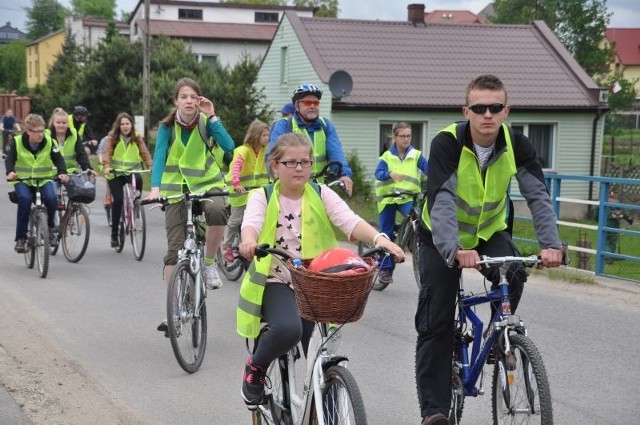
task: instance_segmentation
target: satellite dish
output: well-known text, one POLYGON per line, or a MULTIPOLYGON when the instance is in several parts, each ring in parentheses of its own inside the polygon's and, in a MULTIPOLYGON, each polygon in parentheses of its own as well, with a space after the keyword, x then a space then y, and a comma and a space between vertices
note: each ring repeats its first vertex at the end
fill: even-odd
POLYGON ((353 84, 352 78, 349 73, 343 70, 337 70, 333 72, 329 79, 329 87, 332 94, 333 99, 340 99, 344 96, 348 96, 352 90, 353 84))

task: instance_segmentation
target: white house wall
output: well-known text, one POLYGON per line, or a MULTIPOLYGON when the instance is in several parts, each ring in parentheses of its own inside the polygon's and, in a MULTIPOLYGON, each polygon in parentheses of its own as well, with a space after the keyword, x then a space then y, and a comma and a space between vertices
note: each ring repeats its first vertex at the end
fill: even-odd
POLYGON ((240 59, 243 53, 247 53, 253 60, 259 60, 266 51, 266 47, 264 43, 234 42, 220 41, 214 42, 203 40, 184 40, 185 46, 195 55, 199 57, 202 55, 214 55, 218 56, 218 64, 222 66, 234 66, 240 59))

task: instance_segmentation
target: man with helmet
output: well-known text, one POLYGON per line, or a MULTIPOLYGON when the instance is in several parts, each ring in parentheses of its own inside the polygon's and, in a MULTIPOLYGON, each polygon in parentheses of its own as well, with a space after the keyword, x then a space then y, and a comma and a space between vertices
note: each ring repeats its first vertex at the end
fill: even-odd
POLYGON ((86 107, 78 105, 74 107, 73 114, 69 116, 69 127, 75 129, 77 133, 79 141, 81 141, 88 156, 96 153, 98 146, 98 142, 92 130, 87 123, 88 118, 90 114, 86 107))
POLYGON ((275 122, 272 128, 266 154, 267 161, 272 148, 281 135, 290 132, 307 135, 312 142, 314 161, 312 174, 321 170, 328 161, 337 160, 342 164, 342 175, 340 179, 344 184, 346 192, 351 196, 353 184, 351 177, 352 172, 346 159, 336 129, 329 119, 325 117, 320 117, 319 113, 320 101, 323 93, 317 85, 306 83, 300 85, 293 91, 292 102, 295 109, 292 116, 283 118, 275 122))

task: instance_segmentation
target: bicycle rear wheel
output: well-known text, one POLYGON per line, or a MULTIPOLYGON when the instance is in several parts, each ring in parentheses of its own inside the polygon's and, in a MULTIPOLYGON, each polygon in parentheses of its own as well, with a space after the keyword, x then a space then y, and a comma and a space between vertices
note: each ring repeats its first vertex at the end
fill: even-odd
POLYGON ((167 297, 167 324, 172 347, 175 357, 182 369, 189 373, 195 373, 201 365, 205 354, 207 339, 207 318, 206 305, 203 292, 200 302, 199 317, 195 317, 196 308, 195 303, 195 291, 200 290, 196 285, 195 277, 191 274, 189 260, 183 260, 175 266, 169 283, 167 297))
MULTIPOLYGON (((353 376, 350 371, 342 366, 337 365, 329 368, 325 373, 325 386, 322 392, 322 402, 324 419, 327 424, 340 424, 367 425, 367 420, 364 405, 360 391, 353 376)), ((317 419, 317 415, 314 402, 312 405, 312 420, 317 419)))
MULTIPOLYGON (((541 356, 533 343, 528 337, 518 334, 512 334, 509 338, 513 355, 505 357, 504 353, 497 352, 493 375, 492 392, 492 401, 493 421, 494 425, 511 424, 553 424, 553 418, 551 394, 546 372, 541 356)), ((495 351, 499 351, 495 345, 495 351)))
POLYGON ((69 262, 76 263, 83 257, 87 250, 90 234, 90 222, 89 215, 83 204, 74 204, 69 213, 64 217, 62 225, 62 238, 61 242, 64 256, 69 262))
POLYGON ((131 235, 131 240, 136 260, 141 261, 144 255, 146 243, 146 220, 144 208, 140 204, 140 200, 136 199, 133 203, 133 213, 131 235))
POLYGON ((36 263, 36 267, 41 277, 45 278, 48 273, 50 249, 49 238, 49 232, 47 222, 46 212, 42 211, 38 211, 36 214, 36 221, 34 243, 34 247, 36 263))
POLYGON ((216 262, 218 267, 226 278, 231 281, 235 281, 239 279, 242 275, 244 271, 243 265, 240 259, 236 258, 231 262, 227 262, 224 258, 223 252, 223 248, 221 246, 216 253, 216 262))

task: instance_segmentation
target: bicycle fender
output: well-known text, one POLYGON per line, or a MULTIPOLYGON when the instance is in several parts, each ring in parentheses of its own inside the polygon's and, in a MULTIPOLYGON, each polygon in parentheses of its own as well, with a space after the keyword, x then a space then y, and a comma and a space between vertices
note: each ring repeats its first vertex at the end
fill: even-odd
POLYGON ((323 368, 323 372, 325 372, 330 368, 339 364, 345 361, 348 361, 348 358, 345 356, 334 356, 330 358, 330 359, 323 363, 322 368, 323 368))

